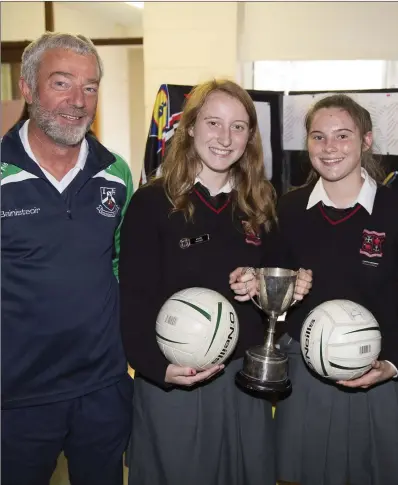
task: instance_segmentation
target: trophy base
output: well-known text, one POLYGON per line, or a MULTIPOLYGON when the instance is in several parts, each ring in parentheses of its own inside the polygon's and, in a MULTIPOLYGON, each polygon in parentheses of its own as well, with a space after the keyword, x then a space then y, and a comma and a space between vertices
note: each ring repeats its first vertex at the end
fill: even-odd
POLYGON ((269 382, 251 378, 248 376, 241 370, 236 374, 235 379, 236 383, 241 387, 248 390, 257 392, 263 394, 280 394, 284 395, 290 392, 292 388, 291 380, 287 377, 284 381, 269 382))

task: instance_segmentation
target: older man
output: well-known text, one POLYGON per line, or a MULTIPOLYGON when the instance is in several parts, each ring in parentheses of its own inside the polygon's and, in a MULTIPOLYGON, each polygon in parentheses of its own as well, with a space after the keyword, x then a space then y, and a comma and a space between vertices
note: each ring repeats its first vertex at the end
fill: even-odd
POLYGON ((128 374, 119 331, 118 262, 120 224, 132 194, 131 174, 125 161, 110 152, 93 137, 87 133, 95 116, 103 65, 92 42, 87 37, 47 32, 27 47, 22 58, 20 89, 29 107, 29 120, 20 123, 4 136, 1 147, 2 201, 2 485, 44 485, 49 483, 59 454, 63 449, 68 460, 70 480, 73 485, 122 485, 122 457, 130 433, 132 384, 128 374))

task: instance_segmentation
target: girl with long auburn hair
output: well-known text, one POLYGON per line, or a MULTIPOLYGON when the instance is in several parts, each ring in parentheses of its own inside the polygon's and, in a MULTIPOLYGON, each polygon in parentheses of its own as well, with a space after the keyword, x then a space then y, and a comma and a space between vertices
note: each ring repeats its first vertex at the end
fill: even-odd
MULTIPOLYGON (((235 374, 242 366, 242 357, 247 348, 262 341, 265 332, 262 317, 252 304, 237 305, 229 286, 228 275, 239 264, 258 265, 267 246, 267 232, 275 216, 273 187, 266 179, 255 108, 248 93, 231 80, 212 80, 194 88, 186 101, 181 119, 161 169, 161 175, 136 192, 126 213, 121 234, 120 277, 122 338, 129 363, 136 370, 133 427, 129 452, 129 485, 275 485, 273 421, 270 402, 245 394, 234 385, 235 374), (176 292, 191 287, 202 287, 218 291, 234 305, 239 321, 239 340, 230 360, 204 371, 169 363, 158 348, 155 333, 156 317, 163 303, 176 292), (194 241, 188 247, 180 243, 185 240, 194 241)), ((310 284, 307 276, 299 279, 296 289, 296 298, 302 298, 310 284)))
POLYGON ((236 197, 233 204, 238 206, 247 216, 253 228, 259 229, 262 225, 267 231, 275 217, 275 192, 273 186, 266 178, 262 147, 259 131, 256 111, 252 100, 247 92, 234 82, 226 80, 214 80, 200 85, 190 93, 184 108, 184 112, 162 166, 162 176, 154 180, 163 184, 170 199, 176 210, 182 210, 187 218, 193 217, 194 208, 193 204, 189 199, 189 195, 194 185, 198 172, 198 165, 200 157, 195 148, 191 130, 208 96, 213 92, 223 93, 239 101, 247 112, 248 120, 245 131, 248 136, 246 148, 238 162, 231 166, 228 175, 233 181, 236 197))

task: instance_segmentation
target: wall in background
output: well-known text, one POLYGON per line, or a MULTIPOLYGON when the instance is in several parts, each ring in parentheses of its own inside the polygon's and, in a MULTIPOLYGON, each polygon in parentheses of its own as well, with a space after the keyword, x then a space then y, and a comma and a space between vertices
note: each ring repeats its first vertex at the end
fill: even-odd
POLYGON ((391 60, 398 59, 398 2, 376 2, 245 2, 243 34, 242 59, 249 61, 264 60, 283 60, 372 59, 391 60))
POLYGON ((143 14, 144 50, 146 127, 148 128, 156 95, 160 85, 166 83, 191 85, 199 83, 213 77, 223 77, 236 78, 238 67, 237 49, 238 39, 238 7, 237 2, 147 2, 143 14))
POLYGON ((145 126, 144 120, 145 120, 144 82, 144 55, 142 47, 128 48, 129 76, 129 89, 130 97, 129 97, 131 121, 130 126, 130 142, 131 164, 132 173, 135 187, 137 187, 140 179, 148 131, 145 126))
POLYGON ((43 2, 1 2, 0 8, 1 10, 1 41, 11 41, 30 40, 35 38, 43 33, 45 26, 44 9, 43 2))
POLYGON ((100 89, 99 112, 101 141, 107 148, 116 152, 122 156, 130 165, 131 161, 131 140, 130 89, 128 51, 128 47, 122 46, 99 46, 98 51, 103 61, 105 74, 100 89))

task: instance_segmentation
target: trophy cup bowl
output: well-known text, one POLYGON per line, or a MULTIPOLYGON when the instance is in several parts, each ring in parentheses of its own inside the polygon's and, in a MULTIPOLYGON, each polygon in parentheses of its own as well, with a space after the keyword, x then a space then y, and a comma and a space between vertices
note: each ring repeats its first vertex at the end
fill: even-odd
POLYGON ((245 352, 243 369, 236 374, 236 383, 245 389, 262 393, 272 393, 285 394, 291 390, 291 383, 288 377, 288 361, 287 356, 275 347, 274 342, 275 327, 278 317, 286 312, 292 304, 295 286, 297 278, 297 272, 289 269, 277 268, 260 268, 255 270, 247 268, 254 272, 259 284, 258 304, 255 299, 251 298, 258 308, 265 312, 269 318, 269 325, 267 331, 267 335, 264 345, 252 347, 245 352))

